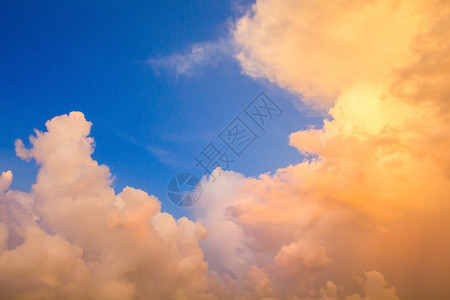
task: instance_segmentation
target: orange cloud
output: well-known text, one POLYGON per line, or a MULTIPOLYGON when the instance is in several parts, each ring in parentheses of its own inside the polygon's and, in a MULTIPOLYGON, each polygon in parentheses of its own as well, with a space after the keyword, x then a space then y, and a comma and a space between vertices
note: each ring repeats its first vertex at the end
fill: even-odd
MULTIPOLYGON (((211 237, 231 223, 241 231, 235 240, 216 244, 216 249, 229 242, 235 246, 224 258, 235 257, 257 267, 267 273, 273 293, 283 299, 294 297, 322 297, 319 290, 330 281, 337 287, 336 297, 340 298, 353 293, 364 295, 368 299, 394 299, 398 298, 411 299, 446 299, 450 293, 446 280, 450 263, 447 257, 450 251, 449 232, 449 205, 450 122, 448 105, 450 74, 447 67, 450 55, 448 31, 444 29, 450 18, 450 6, 444 1, 327 1, 291 1, 259 0, 249 13, 236 23, 234 41, 238 50, 237 58, 248 75, 268 79, 300 95, 307 104, 320 109, 326 108, 332 119, 324 121, 323 129, 312 128, 291 134, 290 141, 306 158, 304 162, 278 170, 272 175, 263 175, 256 179, 245 179, 222 193, 230 197, 212 195, 199 210, 208 221, 208 204, 217 220, 204 223, 211 237), (361 289, 357 274, 374 269, 383 273, 369 273, 365 291, 361 289), (396 288, 396 292, 384 283, 383 274, 396 288), (224 207, 220 213, 216 207, 224 207)), ((224 186, 237 175, 230 173, 217 184, 224 186)))
POLYGON ((196 223, 184 217, 176 221, 170 214, 160 212, 160 201, 144 192, 128 187, 116 196, 112 188, 109 170, 92 159, 93 139, 88 136, 91 125, 79 111, 47 121, 47 132, 38 132, 30 139, 31 148, 27 149, 20 140, 16 142, 16 153, 23 159, 34 159, 41 167, 31 193, 9 190, 13 176, 9 171, 0 176, 0 298, 217 299, 323 299, 334 300, 447 299, 450 292, 448 281, 450 242, 450 201, 450 116, 449 112, 450 52, 449 40, 450 6, 446 1, 318 1, 258 0, 249 13, 236 22, 233 32, 237 55, 244 71, 251 76, 265 78, 300 95, 305 102, 314 108, 327 110, 332 119, 324 121, 323 128, 312 128, 291 134, 289 142, 305 156, 304 162, 253 178, 224 170, 214 183, 203 179, 203 196, 194 209, 196 223))

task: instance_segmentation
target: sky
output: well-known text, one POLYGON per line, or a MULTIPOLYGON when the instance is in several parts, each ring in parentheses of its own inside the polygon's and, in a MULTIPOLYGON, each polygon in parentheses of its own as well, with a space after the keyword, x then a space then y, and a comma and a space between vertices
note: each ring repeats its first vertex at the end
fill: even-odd
POLYGON ((193 157, 202 151, 262 90, 284 109, 284 116, 269 126, 267 131, 230 168, 252 177, 299 161, 298 151, 288 145, 288 134, 313 124, 321 125, 321 118, 316 114, 304 114, 295 109, 295 96, 263 80, 255 81, 242 73, 237 62, 228 54, 229 50, 222 40, 229 38, 228 24, 241 15, 250 2, 206 1, 140 1, 131 5, 126 1, 94 1, 49 2, 6 1, 1 4, 1 25, 0 43, 2 51, 1 81, 2 85, 1 99, 3 108, 0 113, 2 122, 10 124, 9 129, 1 131, 0 160, 4 169, 18 170, 12 187, 27 190, 35 181, 37 168, 20 160, 15 154, 13 145, 17 138, 26 139, 36 129, 43 130, 45 122, 55 116, 81 110, 94 125, 92 131, 96 144, 95 158, 99 163, 108 165, 115 177, 114 188, 118 191, 128 185, 140 188, 157 196, 163 203, 164 210, 181 216, 190 213, 174 206, 167 197, 166 191, 169 180, 178 173, 187 172, 202 176, 203 170, 197 167, 193 157), (181 73, 167 61, 178 55, 188 57, 194 47, 209 49, 204 62, 194 63, 189 70, 181 73))
POLYGON ((444 1, 407 0, 339 1, 306 0, 156 1, 3 1, 0 5, 0 271, 0 299, 237 299, 347 300, 449 299, 450 203, 450 84, 450 5, 444 1), (196 194, 193 205, 174 205, 168 191, 183 172, 198 177, 201 194, 196 194), (207 175, 195 160, 204 156, 213 144, 229 161, 207 175))

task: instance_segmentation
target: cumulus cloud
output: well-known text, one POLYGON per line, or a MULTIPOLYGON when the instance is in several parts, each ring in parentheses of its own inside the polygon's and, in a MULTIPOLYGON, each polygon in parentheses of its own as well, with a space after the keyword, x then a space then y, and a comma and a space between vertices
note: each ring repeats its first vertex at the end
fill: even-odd
MULTIPOLYGON (((26 147, 20 139, 16 143, 16 151, 21 158, 36 161, 40 166, 36 181, 30 193, 11 190, 12 174, 9 170, 1 174, 0 214, 0 299, 194 299, 285 299, 285 294, 280 292, 280 284, 288 285, 289 281, 281 282, 273 279, 275 273, 287 279, 301 275, 301 270, 295 267, 299 264, 310 270, 316 270, 327 266, 330 261, 324 247, 316 245, 311 238, 307 241, 299 240, 279 249, 273 266, 260 263, 272 253, 259 255, 253 245, 246 244, 248 233, 232 216, 235 212, 229 208, 252 203, 252 198, 242 199, 242 195, 250 196, 250 189, 243 194, 241 188, 254 188, 250 184, 259 184, 258 180, 248 179, 238 173, 226 172, 215 181, 215 188, 203 178, 207 199, 225 196, 214 208, 206 201, 198 204, 198 221, 194 222, 185 217, 176 220, 169 214, 160 211, 160 201, 141 190, 126 187, 117 195, 111 187, 111 176, 107 167, 99 164, 90 157, 94 150, 94 140, 89 135, 91 125, 79 111, 50 119, 46 124, 47 130, 30 137, 30 146, 26 147), (199 244, 202 239, 206 241, 202 246, 208 254, 227 243, 223 250, 205 258, 199 244), (216 235, 206 240, 209 234, 202 222, 216 235), (206 260, 211 262, 210 271, 206 260)), ((314 299, 335 299, 338 287, 329 281, 324 288, 306 291, 314 299)), ((385 290, 386 282, 378 278, 379 284, 369 285, 371 291, 385 290)))
MULTIPOLYGON (((312 128, 291 134, 289 142, 307 158, 302 163, 277 170, 273 175, 265 174, 256 179, 247 178, 237 181, 235 173, 226 173, 219 183, 221 187, 234 182, 222 195, 211 195, 198 209, 206 221, 209 215, 217 216, 206 227, 210 232, 210 239, 229 225, 237 229, 233 239, 214 243, 212 249, 225 251, 223 264, 232 255, 248 264, 246 271, 255 267, 267 273, 272 293, 282 298, 350 297, 354 299, 446 299, 450 293, 446 280, 450 262, 447 258, 450 246, 447 236, 449 231, 449 205, 450 121, 448 106, 450 74, 446 67, 450 53, 447 25, 450 19, 450 6, 444 1, 293 1, 258 0, 234 28, 234 41, 238 51, 237 57, 245 73, 256 78, 263 77, 302 96, 302 100, 315 109, 326 109, 333 120, 325 120, 322 128, 312 128), (367 273, 363 291, 357 274, 374 269, 381 271, 367 273), (331 282, 339 288, 326 290, 327 282, 331 282), (384 276, 395 286, 395 290, 386 284, 384 276)), ((205 248, 206 258, 211 250, 205 248)))
POLYGON ((305 101, 318 107, 330 108, 338 95, 348 89, 357 81, 363 82, 387 75, 392 67, 399 66, 412 58, 408 51, 409 45, 424 22, 423 9, 425 1, 323 1, 319 0, 285 1, 259 0, 247 15, 239 20, 234 31, 235 42, 240 49, 237 56, 245 72, 251 76, 267 78, 283 87, 302 94, 305 101))
POLYGON ((310 244, 302 240, 283 246, 275 257, 275 262, 286 268, 303 266, 309 269, 314 269, 326 266, 330 263, 330 259, 326 256, 326 249, 313 244, 310 244))
MULTIPOLYGON (((36 131, 36 135, 30 138, 31 148, 27 149, 20 140, 16 142, 17 155, 25 159, 34 159, 40 166, 37 181, 30 194, 9 190, 0 195, 0 286, 0 299, 59 299, 63 298, 78 299, 142 299, 146 298, 167 299, 214 299, 209 290, 214 281, 208 275, 202 252, 198 246, 198 241, 206 237, 208 233, 201 224, 184 218, 176 220, 171 216, 160 212, 160 202, 143 191, 127 187, 117 196, 110 186, 111 180, 108 168, 97 164, 91 157, 94 140, 88 136, 91 125, 80 112, 73 112, 68 115, 56 117, 46 123, 47 132, 36 131)), ((10 185, 12 176, 8 171, 1 176, 2 191, 10 185)))
POLYGON ((8 189, 9 189, 10 186, 12 182, 13 176, 11 171, 6 171, 8 172, 2 172, 2 174, 0 176, 0 192, 2 192, 8 189))

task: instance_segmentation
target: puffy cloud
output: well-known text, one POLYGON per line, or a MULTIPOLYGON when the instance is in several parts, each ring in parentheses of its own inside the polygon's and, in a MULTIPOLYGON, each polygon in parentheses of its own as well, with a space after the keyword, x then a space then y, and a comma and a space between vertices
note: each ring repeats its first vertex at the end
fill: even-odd
POLYGON ((395 294, 395 290, 393 287, 389 287, 382 274, 375 271, 365 272, 366 280, 364 283, 365 299, 373 299, 398 300, 398 298, 395 294))
MULTIPOLYGON (((17 152, 21 158, 36 160, 40 165, 37 181, 30 194, 10 190, 0 196, 0 299, 34 299, 38 298, 53 299, 67 298, 76 299, 140 299, 144 298, 171 299, 214 299, 210 291, 215 281, 208 275, 207 265, 197 242, 207 236, 205 228, 199 223, 183 218, 176 220, 171 216, 160 212, 160 202, 143 191, 127 187, 117 196, 110 186, 111 180, 108 168, 97 164, 91 157, 93 150, 93 139, 88 136, 91 125, 80 112, 73 112, 68 115, 56 117, 46 123, 47 132, 36 131, 36 136, 30 138, 31 148, 27 149, 20 140, 16 142, 17 152)), ((10 185, 12 176, 10 172, 1 175, 2 188, 10 185)))
MULTIPOLYGON (((292 296, 306 294, 315 299, 334 299, 339 288, 331 282, 316 291, 310 286, 297 288, 291 279, 303 275, 300 265, 309 270, 316 270, 327 266, 330 262, 324 247, 319 245, 313 236, 305 240, 299 239, 282 247, 292 236, 288 229, 275 246, 265 245, 256 239, 252 242, 248 240, 264 222, 273 224, 271 220, 257 220, 247 215, 248 228, 236 219, 245 205, 253 203, 255 197, 264 197, 271 190, 263 189, 259 195, 251 192, 263 182, 232 172, 223 172, 214 183, 203 179, 205 198, 220 200, 214 203, 203 201, 197 206, 198 221, 194 222, 184 217, 176 220, 169 214, 160 211, 160 201, 141 190, 126 187, 117 196, 111 187, 110 173, 107 167, 98 165, 91 157, 94 141, 89 135, 91 123, 86 121, 82 113, 74 112, 56 117, 46 123, 47 132, 36 131, 36 136, 30 137, 30 149, 19 140, 15 143, 18 155, 25 159, 35 159, 40 165, 37 180, 30 193, 11 190, 12 172, 4 172, 0 178, 3 188, 0 200, 0 299, 106 299, 285 299, 287 294, 281 291, 287 287, 292 296), (200 222, 206 224, 214 235, 201 245, 208 255, 205 259, 212 263, 210 271, 199 245, 200 241, 207 238, 209 233, 200 222), (282 280, 275 280, 279 274, 282 280)), ((266 241, 270 241, 278 231, 268 232, 266 241)))
POLYGON ((392 68, 412 59, 412 55, 409 51, 409 45, 427 19, 424 13, 426 1, 357 1, 341 0, 332 2, 319 0, 291 1, 258 0, 247 15, 238 21, 234 34, 235 42, 239 50, 237 56, 245 72, 251 76, 267 78, 280 85, 303 95, 304 100, 319 107, 331 107, 338 95, 348 90, 355 81, 363 82, 387 75, 392 68))
POLYGON ((250 268, 246 274, 243 284, 246 289, 250 292, 252 296, 258 299, 273 299, 274 293, 271 285, 271 281, 267 273, 263 270, 254 265, 250 267, 250 268))
MULTIPOLYGON (((255 266, 266 273, 273 293, 284 300, 293 297, 317 299, 321 297, 342 298, 347 294, 352 299, 397 299, 396 293, 403 299, 446 299, 450 293, 446 280, 450 262, 447 258, 450 246, 447 236, 449 231, 450 151, 450 117, 448 105, 450 74, 447 67, 450 51, 447 26, 450 19, 450 5, 443 1, 292 1, 258 0, 246 16, 238 21, 234 30, 234 41, 238 50, 237 58, 248 75, 268 79, 300 95, 306 103, 319 109, 326 108, 331 118, 325 120, 322 128, 312 128, 291 134, 290 143, 306 157, 302 163, 277 170, 274 174, 263 174, 258 179, 244 178, 237 181, 235 173, 226 173, 218 183, 220 187, 232 185, 220 195, 211 194, 198 209, 203 220, 212 220, 204 224, 211 234, 203 243, 230 227, 239 232, 225 241, 215 241, 213 249, 221 248, 225 262, 231 255, 241 259, 245 270, 251 270, 255 266), (382 272, 367 272, 363 291, 357 275, 372 268, 382 272), (329 281, 338 287, 335 294, 320 291, 329 281), (396 287, 396 291, 385 283, 384 276, 396 287)), ((245 271, 239 271, 235 277, 245 277, 245 271)), ((213 251, 205 247, 206 258, 213 251)))
POLYGON ((9 189, 13 179, 13 176, 11 171, 6 171, 8 172, 2 172, 2 174, 0 176, 0 193, 8 189, 9 189))
POLYGON ((243 175, 232 172, 226 172, 218 169, 214 171, 215 180, 213 184, 205 178, 201 181, 202 189, 202 196, 195 206, 194 215, 209 231, 215 233, 199 243, 205 251, 206 258, 212 268, 219 273, 229 273, 236 277, 245 273, 248 268, 252 265, 252 255, 245 243, 245 235, 240 226, 229 217, 227 212, 228 208, 243 202, 245 200, 239 197, 239 188, 244 185, 247 180, 243 175))
POLYGON ((330 260, 326 254, 326 249, 313 244, 310 244, 302 240, 283 246, 275 257, 275 261, 279 264, 285 268, 297 267, 302 265, 309 269, 313 269, 323 267, 329 264, 330 260))

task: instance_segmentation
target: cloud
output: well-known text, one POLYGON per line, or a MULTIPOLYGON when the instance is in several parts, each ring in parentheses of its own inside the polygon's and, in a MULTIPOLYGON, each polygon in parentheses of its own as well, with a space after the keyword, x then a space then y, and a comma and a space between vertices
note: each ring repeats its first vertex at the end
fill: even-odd
MULTIPOLYGON (((206 237, 208 233, 202 225, 184 218, 176 220, 171 216, 160 212, 160 202, 143 191, 127 187, 117 196, 110 186, 111 182, 109 170, 106 166, 99 165, 91 157, 94 141, 89 135, 91 125, 80 112, 73 112, 68 115, 56 117, 46 123, 47 132, 36 131, 36 136, 30 138, 31 148, 26 149, 21 141, 16 142, 18 155, 25 159, 34 159, 40 166, 37 180, 30 194, 8 190, 0 196, 0 287, 0 299, 18 298, 25 299, 45 298, 50 299, 72 298, 87 299, 134 299, 138 298, 193 299, 214 299, 208 290, 213 283, 208 273, 198 241, 206 237), (31 203, 23 200, 31 197, 31 203)), ((1 176, 2 190, 10 184, 12 176, 9 171, 1 176)))
POLYGON ((362 82, 389 75, 390 68, 397 66, 411 59, 411 55, 408 51, 409 45, 427 16, 422 16, 424 1, 319 1, 312 0, 300 1, 283 1, 279 3, 269 0, 262 0, 256 2, 249 13, 238 21, 234 33, 234 40, 239 50, 237 57, 244 71, 252 77, 263 77, 303 96, 304 101, 319 108, 330 108, 339 94, 348 89, 355 80, 362 82))
MULTIPOLYGON (((89 135, 91 125, 79 111, 47 121, 47 132, 36 132, 27 149, 22 141, 16 141, 16 152, 20 157, 40 164, 37 180, 30 193, 9 190, 13 175, 7 171, 0 178, 0 298, 215 299, 297 299, 346 300, 447 299, 450 292, 448 284, 450 215, 448 196, 450 189, 450 118, 447 99, 450 76, 447 66, 450 53, 447 25, 450 21, 450 7, 445 1, 320 1, 258 0, 234 28, 234 42, 239 51, 237 57, 246 73, 256 78, 263 77, 302 96, 307 105, 328 111, 333 120, 325 120, 322 128, 311 128, 291 134, 289 143, 307 158, 302 162, 253 179, 231 171, 222 171, 214 182, 202 179, 203 196, 194 208, 195 222, 185 218, 176 219, 160 210, 159 200, 143 191, 127 187, 117 196, 112 189, 109 170, 92 159, 94 141, 89 135)), ((176 58, 175 68, 183 71, 190 70, 191 64, 176 58)), ((188 61, 203 61, 204 54, 194 54, 188 61)))
POLYGON ((306 242, 302 240, 283 246, 275 257, 275 262, 285 268, 296 268, 303 265, 305 267, 309 269, 314 269, 324 267, 328 265, 331 260, 327 257, 325 248, 312 244, 306 242))
POLYGON ((208 65, 214 65, 227 56, 232 56, 232 48, 230 43, 225 40, 220 40, 217 42, 207 42, 197 43, 192 46, 190 50, 182 53, 176 53, 160 58, 150 58, 145 63, 151 66, 155 71, 166 70, 173 73, 177 76, 182 75, 192 75, 197 70, 208 65))
MULTIPOLYGON (((252 203, 252 199, 240 198, 242 188, 257 184, 258 180, 248 179, 238 173, 224 172, 214 184, 203 179, 205 196, 210 199, 224 196, 214 208, 207 202, 198 203, 198 221, 194 222, 184 217, 176 220, 169 214, 160 211, 160 201, 141 190, 126 187, 117 195, 111 187, 111 174, 106 166, 99 165, 92 158, 94 140, 89 135, 91 125, 79 111, 50 119, 46 124, 47 130, 30 137, 30 147, 26 148, 21 140, 16 141, 16 152, 21 158, 36 161, 40 166, 36 181, 30 193, 11 190, 12 172, 3 172, 0 178, 2 189, 0 199, 0 299, 58 299, 62 298, 85 299, 262 299, 285 299, 280 290, 280 282, 273 280, 275 273, 292 268, 296 275, 294 264, 301 263, 308 269, 325 268, 330 261, 323 246, 301 240, 281 248, 276 258, 278 265, 272 270, 269 265, 262 265, 254 246, 245 244, 249 233, 231 217, 233 213, 229 208, 252 203), (199 243, 210 235, 202 223, 206 224, 214 235, 201 246, 208 252, 227 243, 223 250, 205 258, 199 243), (206 261, 211 261, 210 270, 206 261)), ((332 282, 317 292, 322 298, 334 295, 337 288, 332 282)))
MULTIPOLYGON (((265 174, 256 179, 246 178, 238 179, 235 173, 226 173, 216 184, 221 193, 208 195, 197 208, 210 235, 202 244, 216 239, 205 249, 205 258, 220 250, 215 265, 229 265, 230 257, 243 261, 236 267, 229 267, 237 278, 242 277, 255 266, 267 274, 272 292, 279 298, 288 299, 294 297, 318 299, 330 295, 320 293, 320 288, 331 282, 338 287, 336 298, 358 294, 351 299, 447 299, 450 291, 445 279, 450 263, 447 258, 450 242, 444 238, 450 230, 448 192, 450 188, 450 137, 448 105, 450 74, 446 68, 450 51, 446 26, 450 19, 450 5, 439 1, 291 1, 259 0, 234 28, 234 41, 239 50, 237 57, 245 73, 256 78, 265 78, 300 95, 308 105, 319 110, 326 109, 333 120, 325 120, 322 128, 310 128, 290 135, 290 143, 308 158, 302 163, 277 170, 273 175, 265 174), (373 268, 381 272, 368 273, 364 292, 356 275, 373 268), (234 233, 222 241, 216 237, 230 227, 234 233), (385 284, 384 275, 395 287, 395 291, 385 284)), ((204 189, 214 189, 205 182, 204 189)))
POLYGON ((2 174, 0 176, 0 193, 8 189, 11 185, 13 178, 12 172, 10 171, 6 171, 8 172, 2 172, 2 174))

